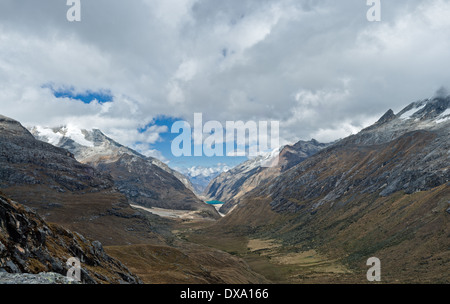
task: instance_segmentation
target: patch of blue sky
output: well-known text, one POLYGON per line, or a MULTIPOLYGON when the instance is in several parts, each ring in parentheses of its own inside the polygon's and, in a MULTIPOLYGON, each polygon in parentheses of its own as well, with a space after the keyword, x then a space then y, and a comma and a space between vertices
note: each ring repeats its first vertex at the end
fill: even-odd
POLYGON ((179 118, 166 116, 159 116, 150 123, 137 130, 141 133, 146 133, 151 127, 161 127, 166 126, 168 131, 159 134, 160 140, 150 145, 150 148, 157 150, 169 161, 169 166, 173 168, 189 168, 194 166, 211 167, 216 167, 219 163, 228 165, 229 167, 233 167, 247 160, 248 158, 244 156, 226 156, 225 145, 223 145, 223 152, 224 156, 207 156, 202 153, 202 156, 194 156, 194 151, 195 147, 193 142, 191 142, 191 156, 183 156, 177 157, 172 154, 172 141, 180 135, 180 133, 171 133, 172 126, 175 122, 184 120, 179 118))
POLYGON ((43 88, 48 88, 52 91, 53 95, 57 98, 67 98, 80 101, 86 104, 89 104, 95 100, 101 104, 113 101, 113 96, 110 90, 102 90, 96 91, 92 90, 88 90, 80 92, 73 87, 62 87, 56 88, 52 85, 44 85, 43 88))

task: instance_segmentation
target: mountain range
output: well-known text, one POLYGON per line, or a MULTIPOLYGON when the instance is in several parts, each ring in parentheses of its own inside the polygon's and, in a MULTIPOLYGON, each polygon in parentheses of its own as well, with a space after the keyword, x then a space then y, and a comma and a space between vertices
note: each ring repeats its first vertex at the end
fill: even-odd
POLYGON ((254 158, 247 161, 219 175, 211 181, 204 191, 204 195, 209 199, 224 202, 224 205, 219 209, 223 213, 227 213, 235 206, 246 193, 259 186, 266 184, 277 176, 328 146, 329 144, 320 143, 313 139, 310 141, 300 141, 293 145, 287 145, 281 148, 279 152, 275 156, 271 153, 254 158), (265 167, 263 165, 273 161, 276 156, 277 160, 273 166, 265 167))
MULTIPOLYGON (((395 115, 391 109, 374 124, 355 135, 350 136, 322 149, 318 152, 267 181, 254 187, 241 196, 235 209, 215 224, 216 232, 231 230, 246 237, 268 239, 281 244, 285 253, 297 254, 314 250, 355 272, 362 271, 368 258, 375 256, 382 261, 384 282, 447 282, 450 271, 450 120, 450 97, 437 97, 412 103, 395 115)), ((221 188, 232 187, 225 180, 221 188)), ((280 251, 272 252, 268 255, 275 257, 280 251)), ((292 281, 302 281, 298 278, 292 281)))
POLYGON ((154 207, 168 209, 195 211, 202 217, 215 219, 219 216, 215 209, 201 201, 193 192, 193 186, 187 177, 176 171, 171 169, 165 164, 159 160, 151 157, 147 157, 135 151, 116 142, 103 134, 100 130, 96 129, 90 131, 67 126, 54 128, 45 128, 37 126, 30 128, 30 132, 38 139, 70 151, 79 162, 89 165, 111 176, 120 193, 124 194, 132 204, 150 208, 154 207))

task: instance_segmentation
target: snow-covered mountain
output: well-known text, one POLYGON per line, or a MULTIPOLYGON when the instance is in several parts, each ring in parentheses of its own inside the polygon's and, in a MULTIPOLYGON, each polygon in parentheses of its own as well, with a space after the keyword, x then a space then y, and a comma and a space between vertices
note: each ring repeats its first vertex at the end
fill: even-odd
POLYGON ((191 182, 194 188, 196 194, 202 195, 204 191, 211 181, 212 180, 222 173, 227 171, 231 169, 228 165, 220 163, 215 166, 209 167, 199 166, 195 166, 188 168, 180 169, 180 172, 187 176, 191 182))
MULTIPOLYGON (((263 161, 270 162, 273 157, 265 155, 247 161, 213 179, 203 193, 208 199, 221 201, 225 203, 220 212, 226 213, 238 203, 245 194, 257 187, 263 187, 284 172, 297 165, 303 161, 332 144, 321 144, 313 140, 309 142, 301 141, 294 145, 282 147, 278 164, 270 168, 264 168, 260 165, 263 161)), ((425 130, 445 132, 449 133, 450 114, 449 103, 450 98, 441 98, 437 97, 411 103, 396 115, 391 109, 385 113, 376 123, 357 134, 344 139, 334 144, 339 146, 350 145, 371 145, 387 143, 408 132, 419 130, 425 130)), ((440 151, 446 147, 447 154, 449 150, 449 141, 440 146, 440 151)), ((393 185, 387 187, 384 191, 390 191, 393 185)), ((284 186, 288 185, 288 180, 284 180, 284 186)), ((438 151, 430 152, 435 155, 438 151)))
POLYGON ((36 126, 28 128, 35 138, 70 151, 79 162, 90 165, 111 175, 119 191, 127 196, 130 202, 145 207, 155 207, 182 210, 192 210, 197 211, 206 217, 219 217, 214 208, 204 203, 194 194, 192 185, 187 177, 176 171, 169 168, 166 164, 155 158, 145 156, 132 149, 118 143, 105 135, 98 129, 86 130, 71 126, 65 126, 53 128, 36 126))
MULTIPOLYGON (((302 162, 259 185, 242 200, 252 197, 271 197, 271 209, 279 211, 292 210, 296 212, 307 207, 299 202, 310 202, 308 211, 313 211, 322 206, 336 203, 353 193, 359 196, 376 193, 384 198, 400 191, 409 194, 429 190, 450 181, 450 96, 413 102, 397 114, 389 109, 376 123, 354 135, 348 137, 337 142, 302 162)), ((216 195, 221 193, 211 191, 224 189, 230 182, 223 178, 222 184, 210 185, 210 194, 216 195)), ((249 182, 244 179, 239 183, 243 185, 249 182)), ((241 178, 247 178, 248 174, 241 178)), ((240 171, 244 171, 241 166, 240 171)))
POLYGON ((396 114, 391 110, 387 111, 376 123, 357 134, 349 137, 342 141, 344 143, 350 141, 361 144, 381 144, 392 140, 407 132, 419 130, 428 130, 432 131, 446 129, 450 121, 450 110, 449 105, 450 101, 450 97, 438 97, 435 98, 418 101, 412 103, 396 114))
POLYGON ((156 158, 145 156, 134 150, 118 143, 105 135, 99 129, 94 129, 90 131, 73 126, 68 125, 54 128, 35 126, 28 128, 35 138, 59 147, 64 148, 72 152, 77 160, 83 163, 89 163, 94 164, 100 161, 104 162, 113 161, 123 154, 127 154, 141 158, 155 165, 178 178, 188 189, 193 190, 193 186, 187 177, 177 171, 171 169, 168 165, 156 158))

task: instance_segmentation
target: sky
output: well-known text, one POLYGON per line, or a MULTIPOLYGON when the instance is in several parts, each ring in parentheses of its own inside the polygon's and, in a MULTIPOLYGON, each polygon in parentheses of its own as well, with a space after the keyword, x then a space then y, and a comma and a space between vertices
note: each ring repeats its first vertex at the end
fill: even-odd
POLYGON ((450 0, 381 0, 381 22, 368 22, 367 12, 370 8, 364 0, 157 0, 81 0, 81 22, 68 22, 66 13, 70 8, 64 0, 0 0, 0 114, 13 118, 28 126, 38 125, 50 127, 71 124, 86 129, 98 128, 110 137, 147 155, 157 157, 179 170, 224 168, 238 164, 243 157, 175 157, 171 151, 171 141, 178 135, 170 133, 172 124, 179 119, 193 124, 194 113, 202 113, 204 121, 217 121, 225 125, 225 121, 280 121, 280 144, 313 139, 326 143, 350 135, 373 123, 390 108, 397 112, 413 101, 429 98, 440 88, 450 86, 450 0))

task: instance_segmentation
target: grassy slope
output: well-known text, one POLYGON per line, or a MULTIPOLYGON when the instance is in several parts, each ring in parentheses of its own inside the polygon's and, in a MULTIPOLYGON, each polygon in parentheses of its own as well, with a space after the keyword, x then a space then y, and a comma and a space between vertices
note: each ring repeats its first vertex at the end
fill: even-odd
POLYGON ((449 283, 450 263, 450 215, 446 212, 450 190, 449 186, 443 185, 428 191, 424 191, 409 195, 398 193, 388 197, 382 197, 366 195, 350 203, 344 208, 335 205, 322 209, 314 215, 300 217, 280 215, 266 209, 270 200, 261 198, 255 199, 258 203, 247 203, 240 212, 234 215, 239 218, 225 217, 222 222, 197 230, 185 231, 185 237, 191 241, 220 249, 244 258, 252 269, 276 283, 366 283, 367 259, 373 256, 380 258, 382 265, 382 279, 384 283, 449 283), (241 220, 247 219, 248 214, 253 214, 252 220, 245 222, 241 220))
POLYGON ((108 254, 118 259, 128 267, 132 272, 136 274, 147 284, 254 284, 267 283, 268 281, 261 276, 251 270, 247 264, 242 260, 238 258, 221 251, 203 246, 183 242, 175 246, 134 245, 124 246, 112 246, 104 248, 108 254))
POLYGON ((50 191, 44 187, 37 186, 33 187, 23 186, 17 186, 2 190, 14 199, 36 210, 46 221, 56 223, 70 230, 79 232, 88 238, 101 241, 105 245, 123 245, 133 243, 145 243, 160 244, 164 243, 163 238, 152 230, 152 224, 143 213, 131 208, 122 194, 114 191, 105 191, 90 193, 59 193, 55 191, 50 191))

